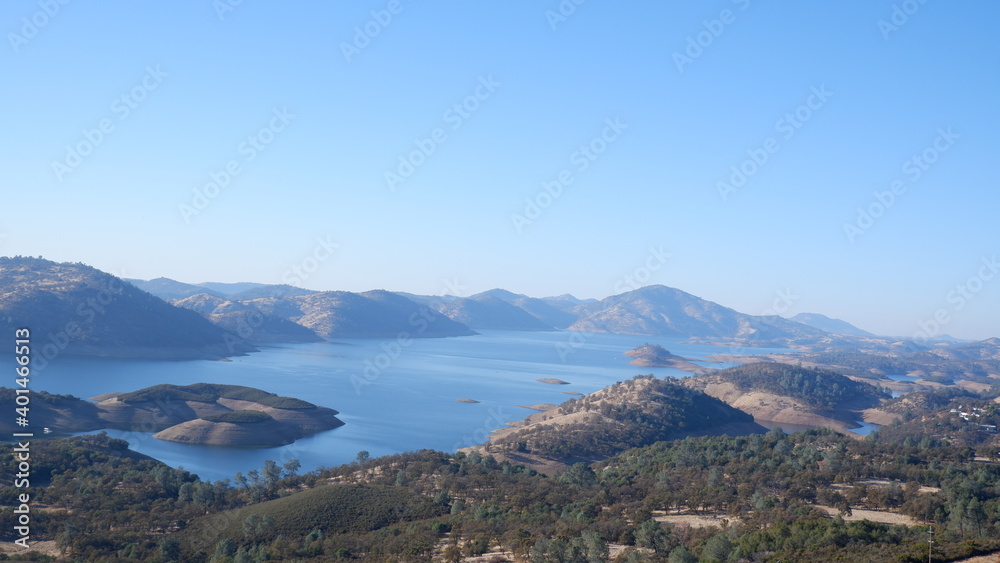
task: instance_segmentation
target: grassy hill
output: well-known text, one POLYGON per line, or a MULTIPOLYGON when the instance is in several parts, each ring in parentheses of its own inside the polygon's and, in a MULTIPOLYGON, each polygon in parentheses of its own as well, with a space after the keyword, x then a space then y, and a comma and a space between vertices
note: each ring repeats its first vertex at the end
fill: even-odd
POLYGON ((767 431, 753 422, 753 417, 702 392, 687 388, 672 381, 657 379, 652 376, 638 376, 630 380, 618 383, 587 396, 567 401, 558 407, 530 416, 523 422, 511 428, 498 430, 491 437, 484 451, 517 461, 537 464, 546 460, 565 463, 574 461, 603 459, 630 448, 643 446, 662 440, 668 440, 695 435, 718 434, 742 434, 767 431))
POLYGON ((445 514, 447 508, 405 488, 377 485, 361 485, 334 484, 314 488, 289 496, 222 513, 196 521, 179 536, 192 551, 212 552, 221 540, 230 539, 237 543, 245 541, 245 522, 267 522, 260 531, 260 540, 268 540, 282 535, 293 538, 303 537, 318 530, 324 535, 369 532, 401 522, 426 519, 445 514))
POLYGON ((877 405, 891 396, 887 391, 872 385, 855 381, 834 371, 808 368, 773 362, 758 362, 738 366, 686 379, 682 385, 703 391, 753 415, 758 420, 800 426, 824 426, 843 431, 857 427, 856 421, 862 418, 861 411, 877 405))

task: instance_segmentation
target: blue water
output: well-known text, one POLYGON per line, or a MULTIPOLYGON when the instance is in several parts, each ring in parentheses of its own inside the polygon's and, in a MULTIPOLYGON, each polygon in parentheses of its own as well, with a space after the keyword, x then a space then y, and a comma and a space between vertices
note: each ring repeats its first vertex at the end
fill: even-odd
MULTIPOLYGON (((703 360, 711 354, 725 353, 725 347, 692 344, 678 339, 556 331, 548 332, 483 331, 477 336, 411 340, 402 344, 393 340, 353 339, 331 343, 279 345, 228 362, 208 361, 175 362, 58 358, 33 380, 40 389, 87 398, 107 392, 126 392, 161 383, 185 384, 204 382, 246 385, 337 409, 346 426, 317 434, 279 448, 226 448, 180 444, 156 440, 149 432, 107 431, 110 435, 128 440, 132 448, 175 467, 181 466, 207 480, 218 480, 262 466, 264 460, 300 459, 303 471, 349 463, 361 449, 375 456, 427 448, 448 451, 482 443, 490 431, 535 412, 522 405, 562 402, 572 397, 567 392, 587 394, 638 374, 684 377, 690 374, 670 368, 641 368, 629 365, 625 352, 646 342, 662 345, 676 355, 703 360), (539 377, 566 380, 569 385, 555 385, 538 382, 539 377), (456 402, 461 398, 477 400, 477 404, 456 402)), ((703 363, 720 369, 730 364, 703 363)), ((764 353, 773 350, 744 351, 764 353)))

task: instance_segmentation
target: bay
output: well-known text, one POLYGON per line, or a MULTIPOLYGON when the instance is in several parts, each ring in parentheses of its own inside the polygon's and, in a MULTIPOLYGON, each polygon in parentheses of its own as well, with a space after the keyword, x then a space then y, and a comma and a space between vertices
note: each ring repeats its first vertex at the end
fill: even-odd
MULTIPOLYGON (((685 377, 690 374, 670 368, 642 368, 629 365, 624 352, 645 343, 659 344, 675 354, 699 360, 710 367, 729 367, 707 361, 709 355, 729 352, 725 347, 689 343, 682 339, 562 331, 558 332, 483 331, 475 336, 413 340, 345 339, 330 343, 292 344, 268 347, 256 353, 226 361, 158 361, 57 358, 33 381, 40 389, 87 398, 107 392, 126 392, 161 383, 184 385, 199 382, 244 385, 338 409, 345 425, 278 448, 234 448, 180 444, 155 439, 150 432, 109 430, 110 435, 128 440, 131 448, 175 467, 181 466, 207 480, 217 480, 262 467, 264 460, 300 460, 303 471, 351 462, 362 449, 373 457, 427 448, 449 452, 484 442, 489 432, 535 412, 524 405, 564 402, 576 393, 588 394, 638 374, 685 377), (544 378, 561 379, 569 384, 555 385, 535 381, 544 378), (473 399, 479 403, 463 403, 457 399, 473 399)), ((755 353, 787 352, 779 349, 740 350, 755 353)))

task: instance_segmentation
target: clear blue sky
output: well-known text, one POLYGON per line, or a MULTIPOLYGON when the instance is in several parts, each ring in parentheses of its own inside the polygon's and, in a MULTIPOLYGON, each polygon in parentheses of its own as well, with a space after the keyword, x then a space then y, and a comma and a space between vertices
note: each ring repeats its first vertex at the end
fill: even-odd
POLYGON ((126 277, 281 283, 295 265, 313 268, 319 238, 340 245, 298 284, 313 289, 365 290, 374 288, 440 294, 456 279, 467 294, 498 287, 535 296, 568 293, 605 298, 635 274, 755 315, 771 308, 778 291, 791 290, 793 303, 777 312, 821 312, 883 334, 911 335, 942 310, 947 318, 940 332, 974 339, 1000 335, 1000 275, 981 265, 1000 252, 997 109, 1000 5, 992 2, 899 2, 893 29, 894 1, 584 2, 562 20, 553 19, 560 2, 267 2, 247 0, 222 15, 211 0, 154 3, 7 1, 0 5, 4 150, 0 153, 6 214, 0 220, 0 254, 42 255, 58 261, 81 261, 126 277), (402 182, 387 180, 420 139, 434 148, 402 182), (858 228, 858 207, 881 209, 874 192, 890 191, 895 180, 900 193, 877 219, 858 228), (232 163, 237 171, 225 189, 200 203, 194 194, 232 163), (737 190, 719 189, 735 165, 753 172, 737 190), (563 173, 571 182, 552 200, 542 189, 563 173), (515 225, 512 214, 525 214, 526 198, 548 206, 515 225), (591 160, 578 151, 583 144, 605 151, 591 160), (926 151, 934 164, 906 163, 926 151), (662 265, 650 246, 671 254, 662 265), (89 153, 76 162, 67 145, 89 153), (798 129, 782 119, 799 111, 798 129))

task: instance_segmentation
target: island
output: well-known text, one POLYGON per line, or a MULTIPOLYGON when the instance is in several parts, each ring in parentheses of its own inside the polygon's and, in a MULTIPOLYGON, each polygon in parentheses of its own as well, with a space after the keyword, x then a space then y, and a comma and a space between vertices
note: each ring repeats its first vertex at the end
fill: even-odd
POLYGON ((625 353, 626 356, 634 358, 629 364, 641 367, 667 367, 698 374, 704 373, 709 370, 703 367, 693 363, 690 359, 675 355, 659 345, 647 343, 625 353))

